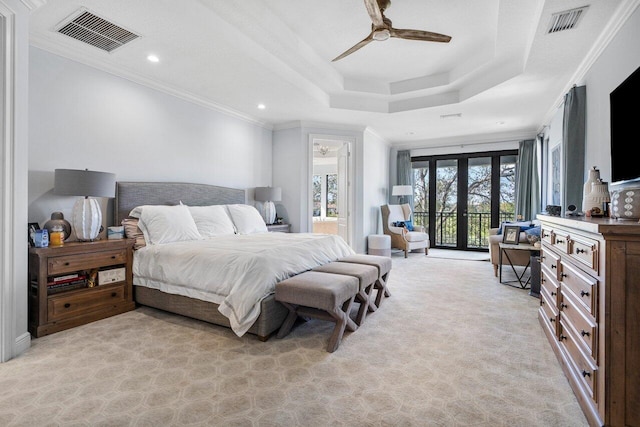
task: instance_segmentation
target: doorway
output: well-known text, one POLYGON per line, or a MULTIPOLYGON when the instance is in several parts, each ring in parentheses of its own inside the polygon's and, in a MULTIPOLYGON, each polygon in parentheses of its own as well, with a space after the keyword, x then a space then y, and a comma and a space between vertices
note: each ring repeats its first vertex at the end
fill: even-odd
POLYGON ((412 158, 414 198, 414 223, 425 226, 429 231, 431 247, 447 249, 487 251, 488 247, 489 228, 498 227, 501 222, 514 219, 515 205, 515 184, 517 157, 517 150, 412 158))
POLYGON ((312 148, 311 203, 311 224, 310 229, 313 233, 334 234, 341 236, 347 243, 351 245, 351 231, 350 220, 351 202, 350 189, 351 157, 350 153, 351 147, 351 141, 329 136, 311 135, 310 140, 312 148))

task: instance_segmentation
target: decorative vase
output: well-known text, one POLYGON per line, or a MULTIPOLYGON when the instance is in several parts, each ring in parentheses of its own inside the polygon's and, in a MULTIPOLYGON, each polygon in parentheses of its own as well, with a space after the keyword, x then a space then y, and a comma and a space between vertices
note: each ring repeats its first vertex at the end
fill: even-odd
POLYGON ((640 220, 640 188, 627 188, 620 190, 614 192, 611 198, 611 217, 622 220, 640 220))
POLYGON ((583 205, 587 211, 591 211, 591 216, 601 216, 605 213, 603 209, 604 203, 610 202, 610 195, 608 189, 608 184, 599 179, 594 183, 592 185, 592 189, 590 193, 583 201, 583 205))
POLYGON ((591 203, 588 196, 592 193, 593 184, 600 181, 600 173, 599 169, 595 166, 589 171, 589 176, 587 181, 585 182, 583 190, 583 196, 582 211, 585 212, 590 211, 593 206, 587 206, 591 203))
POLYGON ((64 234, 62 239, 65 240, 71 235, 71 226, 69 222, 65 220, 62 212, 53 212, 51 215, 51 219, 46 222, 42 227, 47 230, 50 236, 53 230, 61 227, 64 234))

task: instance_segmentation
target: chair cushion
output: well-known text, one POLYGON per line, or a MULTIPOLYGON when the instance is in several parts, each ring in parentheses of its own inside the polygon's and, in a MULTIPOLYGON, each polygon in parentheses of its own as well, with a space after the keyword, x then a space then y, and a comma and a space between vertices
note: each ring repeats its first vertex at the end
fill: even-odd
POLYGON ((412 242, 424 241, 429 239, 429 237, 427 233, 416 231, 410 231, 406 233, 405 237, 407 241, 412 242))

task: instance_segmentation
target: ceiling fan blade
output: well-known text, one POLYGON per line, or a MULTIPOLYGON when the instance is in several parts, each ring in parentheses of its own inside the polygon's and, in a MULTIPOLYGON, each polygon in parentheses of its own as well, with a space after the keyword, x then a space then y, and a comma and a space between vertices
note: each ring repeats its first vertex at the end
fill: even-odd
POLYGON ((332 60, 332 62, 338 61, 339 60, 347 56, 363 47, 372 41, 373 41, 373 32, 372 32, 364 39, 337 57, 332 60))
POLYGON ((390 37, 422 41, 426 41, 447 43, 451 40, 451 36, 425 31, 420 30, 404 29, 400 29, 390 28, 390 37))
POLYGON ((380 27, 384 25, 383 17, 377 0, 364 0, 365 6, 373 24, 376 27, 380 27))

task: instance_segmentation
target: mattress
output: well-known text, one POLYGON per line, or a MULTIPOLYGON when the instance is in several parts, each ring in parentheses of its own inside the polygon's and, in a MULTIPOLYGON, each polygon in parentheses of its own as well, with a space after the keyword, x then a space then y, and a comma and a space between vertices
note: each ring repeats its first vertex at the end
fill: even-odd
POLYGON ((229 319, 232 330, 239 336, 244 335, 260 314, 260 301, 274 292, 276 283, 294 275, 354 253, 344 240, 336 235, 305 233, 255 233, 257 234, 219 236, 214 238, 145 246, 135 252, 133 265, 134 285, 147 287, 170 293, 219 304, 219 312, 229 319))

